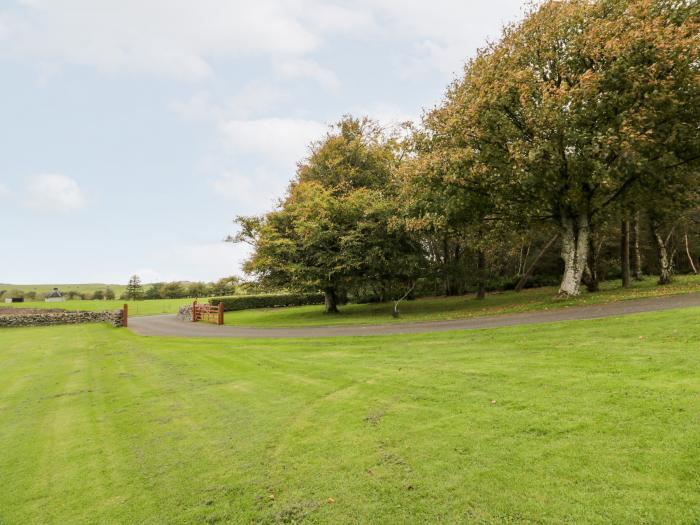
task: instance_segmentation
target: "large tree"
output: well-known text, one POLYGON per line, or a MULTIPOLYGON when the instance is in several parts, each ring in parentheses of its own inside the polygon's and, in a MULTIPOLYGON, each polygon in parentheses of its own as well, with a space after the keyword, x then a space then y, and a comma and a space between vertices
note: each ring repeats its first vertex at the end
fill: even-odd
POLYGON ((127 300, 137 300, 141 298, 143 294, 143 289, 139 275, 132 275, 129 280, 127 285, 126 290, 124 295, 127 300))
POLYGON ((377 124, 369 120, 346 117, 333 127, 324 139, 314 144, 308 159, 300 164, 296 175, 278 208, 261 217, 238 217, 237 222, 241 231, 232 240, 250 243, 254 251, 244 266, 244 270, 269 286, 299 290, 321 290, 326 297, 326 313, 336 313, 339 299, 350 291, 362 286, 372 285, 392 293, 398 286, 410 286, 420 262, 420 246, 398 220, 394 221, 396 206, 393 173, 398 161, 396 141, 384 134, 377 124))
POLYGON ((564 295, 578 295, 581 279, 587 264, 591 230, 599 213, 636 186, 652 181, 668 185, 678 172, 696 166, 700 130, 698 126, 698 26, 697 3, 660 0, 547 1, 528 14, 522 23, 507 28, 500 41, 485 48, 465 68, 465 76, 450 87, 443 104, 426 119, 431 132, 461 163, 461 174, 452 169, 455 184, 459 179, 481 177, 490 182, 491 194, 502 211, 522 220, 541 219, 555 222, 560 231, 564 272, 559 291, 564 295))

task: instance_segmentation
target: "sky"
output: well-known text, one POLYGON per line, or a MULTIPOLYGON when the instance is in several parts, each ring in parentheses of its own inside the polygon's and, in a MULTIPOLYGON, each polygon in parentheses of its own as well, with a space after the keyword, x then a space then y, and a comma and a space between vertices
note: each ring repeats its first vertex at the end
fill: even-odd
POLYGON ((423 111, 434 106, 470 57, 490 39, 497 38, 504 24, 522 17, 523 0, 255 0, 0 0, 0 283, 124 283, 135 273, 145 282, 169 280, 212 280, 240 273, 248 248, 222 241, 234 231, 234 216, 265 213, 283 194, 310 142, 322 138, 328 126, 346 114, 374 117, 387 127, 406 120, 419 120, 423 111))

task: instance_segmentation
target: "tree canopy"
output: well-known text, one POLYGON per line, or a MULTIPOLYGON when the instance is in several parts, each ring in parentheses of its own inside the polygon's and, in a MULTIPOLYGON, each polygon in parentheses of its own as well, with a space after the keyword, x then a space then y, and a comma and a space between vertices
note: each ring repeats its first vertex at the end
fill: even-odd
POLYGON ((369 288, 385 299, 411 288, 419 277, 442 281, 444 294, 476 289, 482 298, 490 275, 507 275, 515 267, 517 280, 530 278, 532 267, 525 271, 533 242, 543 250, 533 260, 538 263, 557 239, 561 247, 561 268, 550 265, 550 271, 561 271, 560 295, 578 295, 583 277, 595 289, 601 257, 607 257, 605 243, 620 216, 622 276, 629 281, 629 232, 634 232, 635 260, 640 260, 640 212, 650 227, 652 244, 658 248, 660 272, 669 258, 659 229, 696 209, 700 164, 700 6, 688 0, 552 0, 533 6, 521 22, 506 27, 500 39, 481 49, 447 90, 441 103, 425 114, 420 125, 389 132, 369 118, 345 117, 330 128, 326 136, 312 145, 279 205, 264 216, 236 218, 240 230, 233 240, 251 243, 253 252, 244 269, 268 287, 325 291, 327 311, 332 313, 345 295, 369 288))

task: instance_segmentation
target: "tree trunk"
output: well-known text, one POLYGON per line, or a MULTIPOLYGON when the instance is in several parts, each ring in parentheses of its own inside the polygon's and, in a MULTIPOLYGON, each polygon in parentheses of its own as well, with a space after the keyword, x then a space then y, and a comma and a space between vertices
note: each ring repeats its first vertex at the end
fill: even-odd
POLYGON ((693 258, 690 251, 689 245, 688 234, 686 229, 684 237, 686 253, 692 272, 697 275, 698 272, 694 263, 693 258))
POLYGON ((589 247, 589 222, 587 214, 582 214, 575 217, 571 217, 564 215, 561 220, 562 247, 561 254, 565 267, 559 291, 559 295, 564 296, 575 296, 579 295, 582 276, 586 265, 589 247))
POLYGON ((337 306, 337 296, 335 288, 328 288, 324 290, 325 306, 325 314, 334 314, 339 313, 337 306))
POLYGON ((400 302, 407 298, 412 292, 416 285, 416 281, 414 281, 402 297, 399 298, 394 301, 394 305, 392 311, 392 317, 397 318, 401 317, 398 308, 400 302))
POLYGON ((671 266, 665 242, 658 230, 658 225, 652 221, 651 224, 652 235, 654 239, 657 250, 657 252, 659 263, 659 277, 658 284, 663 285, 670 284, 672 280, 671 271, 671 266))
POLYGON ((476 299, 481 300, 485 299, 486 293, 486 261, 484 252, 481 248, 477 252, 477 270, 478 286, 477 290, 476 299))
POLYGON ((620 239, 621 259, 621 268, 622 288, 628 288, 631 284, 630 259, 630 221, 626 218, 621 221, 621 235, 620 239))
POLYGON ((634 217, 633 228, 634 237, 633 248, 634 258, 633 256, 634 266, 634 280, 641 281, 643 277, 642 268, 642 261, 640 247, 640 219, 639 212, 636 212, 634 217))
POLYGON ((444 292, 445 296, 451 296, 455 294, 453 294, 452 285, 450 277, 451 270, 450 267, 450 263, 449 242, 446 234, 443 238, 443 270, 444 292))
POLYGON ((589 234, 589 250, 587 262, 584 272, 584 277, 583 281, 585 282, 587 289, 590 293, 598 292, 600 287, 599 268, 599 256, 600 248, 596 245, 593 234, 589 234))
MULTIPOLYGON (((515 288, 515 292, 520 292, 525 286, 532 275, 536 267, 542 258, 548 251, 554 243, 559 237, 559 232, 553 236, 541 250, 535 258, 529 267, 524 272, 521 278, 517 284, 515 288)), ((525 259, 522 264, 523 268, 526 262, 525 259)), ((529 247, 528 252, 529 254, 529 247)))

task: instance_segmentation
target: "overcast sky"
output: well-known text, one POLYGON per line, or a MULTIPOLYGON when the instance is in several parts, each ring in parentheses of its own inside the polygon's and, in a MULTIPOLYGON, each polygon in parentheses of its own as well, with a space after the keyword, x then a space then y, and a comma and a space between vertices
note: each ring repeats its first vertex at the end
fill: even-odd
POLYGON ((135 272, 145 280, 208 280, 239 273, 245 249, 221 241, 233 230, 232 220, 235 215, 265 212, 282 194, 309 142, 322 136, 327 126, 344 114, 369 115, 389 124, 420 117, 422 110, 435 104, 464 63, 489 38, 497 37, 503 24, 522 16, 522 0, 352 0, 335 2, 315 0, 19 0, 0 0, 0 236, 0 283, 124 282, 135 272))

